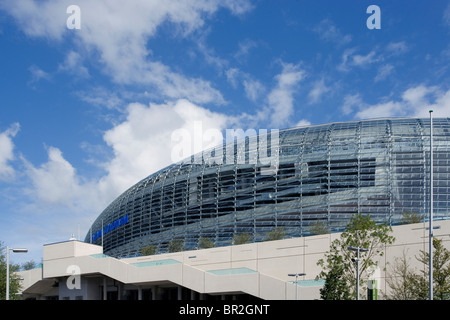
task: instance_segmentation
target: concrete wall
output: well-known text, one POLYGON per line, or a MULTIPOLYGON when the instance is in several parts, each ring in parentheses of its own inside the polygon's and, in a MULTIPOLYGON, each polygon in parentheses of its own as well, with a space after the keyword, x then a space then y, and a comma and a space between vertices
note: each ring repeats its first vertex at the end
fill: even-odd
MULTIPOLYGON (((297 289, 300 299, 318 299, 320 286, 298 287, 291 283, 294 279, 288 273, 307 273, 298 280, 314 280, 321 271, 317 263, 329 249, 331 243, 334 239, 339 238, 341 234, 328 234, 308 237, 256 243, 131 258, 120 260, 103 256, 101 247, 77 241, 71 241, 44 246, 43 269, 40 275, 35 271, 23 272, 25 293, 38 290, 37 283, 58 277, 60 281, 60 296, 74 298, 80 295, 91 300, 99 297, 99 277, 113 279, 121 284, 139 287, 163 284, 183 286, 199 293, 220 294, 243 292, 265 299, 294 299, 297 289), (70 266, 77 266, 83 279, 83 291, 67 290, 66 278, 71 275, 70 266), (238 268, 248 268, 250 272, 243 272, 231 273, 238 268)), ((396 257, 400 257, 406 252, 412 268, 424 267, 416 259, 422 249, 428 252, 428 237, 427 224, 420 223, 394 227, 395 243, 385 249, 385 254, 379 261, 379 287, 384 293, 388 290, 385 279, 396 257)), ((435 221, 434 226, 439 227, 434 232, 435 237, 443 240, 446 248, 450 249, 450 221, 435 221)))
POLYGON ((43 261, 44 261, 74 257, 103 253, 103 248, 100 246, 89 244, 82 242, 74 240, 70 240, 68 241, 62 242, 44 245, 43 250, 43 261))
POLYGON ((84 300, 99 300, 101 297, 100 285, 102 285, 101 279, 97 278, 93 278, 79 277, 79 286, 71 287, 67 287, 75 284, 71 279, 67 277, 68 278, 61 278, 61 281, 59 281, 59 289, 58 294, 61 299, 66 300, 75 300, 79 299, 84 300))

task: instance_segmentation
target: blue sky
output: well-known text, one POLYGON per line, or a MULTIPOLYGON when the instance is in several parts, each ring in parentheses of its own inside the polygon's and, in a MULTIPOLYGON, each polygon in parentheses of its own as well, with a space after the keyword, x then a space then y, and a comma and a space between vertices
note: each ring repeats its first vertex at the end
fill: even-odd
POLYGON ((41 260, 43 244, 66 240, 73 234, 83 239, 93 221, 111 201, 136 182, 171 163, 172 133, 180 128, 192 131, 195 123, 201 123, 203 130, 236 128, 279 129, 293 126, 382 117, 428 116, 428 109, 433 107, 435 116, 450 116, 450 6, 449 1, 324 0, 308 1, 192 0, 168 1, 71 0, 35 1, 0 1, 0 239, 5 245, 30 248, 28 255, 14 255, 13 261, 41 260), (381 29, 369 29, 365 23, 371 15, 365 12, 371 4, 380 8, 381 29), (71 4, 80 7, 80 29, 69 29, 66 22, 72 16, 65 11, 71 4))

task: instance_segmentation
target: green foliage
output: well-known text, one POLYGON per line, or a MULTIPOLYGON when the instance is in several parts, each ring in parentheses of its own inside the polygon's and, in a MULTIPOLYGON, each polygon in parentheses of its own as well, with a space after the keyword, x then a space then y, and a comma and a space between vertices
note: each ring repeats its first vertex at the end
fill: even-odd
POLYGON ((251 239, 251 235, 248 233, 245 232, 240 234, 235 234, 233 238, 233 244, 238 245, 243 244, 250 243, 251 239))
POLYGON ((345 299, 352 299, 356 297, 356 284, 357 264, 351 261, 355 257, 355 253, 347 249, 350 246, 363 248, 367 248, 368 252, 360 252, 359 274, 361 283, 377 265, 375 258, 384 254, 383 250, 385 245, 393 243, 394 239, 390 234, 393 229, 385 224, 379 225, 368 215, 356 214, 352 218, 340 238, 333 241, 330 247, 330 251, 325 254, 325 259, 318 260, 318 265, 323 268, 318 277, 325 280, 325 285, 321 290, 321 298, 330 300, 345 299))
POLYGON ((24 270, 30 270, 34 269, 38 266, 36 262, 32 260, 27 262, 26 262, 22 264, 21 269, 24 270))
MULTIPOLYGON (((424 265, 420 269, 419 273, 411 269, 405 255, 400 259, 396 259, 395 263, 391 269, 389 280, 387 280, 391 290, 388 299, 395 300, 429 300, 429 253, 425 252, 421 250, 419 256, 415 258, 424 265)), ((436 300, 450 300, 450 252, 443 245, 441 239, 433 238, 433 298, 436 300)))
MULTIPOLYGON (((15 272, 19 271, 20 267, 18 264, 11 263, 10 259, 9 272, 10 278, 9 295, 10 300, 20 300, 20 296, 16 294, 20 291, 20 283, 17 276, 16 277, 15 272)), ((0 242, 0 300, 6 300, 6 247, 4 247, 2 242, 0 242)))
POLYGON ((284 238, 286 234, 283 227, 276 227, 271 231, 266 234, 266 239, 267 241, 280 240, 284 238))
POLYGON ((327 234, 331 232, 330 231, 329 228, 327 224, 321 221, 318 221, 309 228, 310 233, 313 235, 327 234))
MULTIPOLYGON (((435 300, 446 300, 450 299, 450 252, 443 245, 441 239, 433 238, 433 296, 435 300)), ((420 276, 416 276, 416 281, 415 286, 420 290, 418 290, 421 294, 416 298, 423 299, 427 299, 429 290, 429 253, 420 250, 420 254, 417 259, 424 264, 425 268, 422 269, 420 276)))
POLYGON ((183 251, 184 247, 184 241, 180 239, 174 239, 169 243, 168 247, 168 251, 171 253, 175 252, 179 252, 183 251))
POLYGON ((141 249, 141 254, 144 256, 153 255, 157 253, 158 249, 156 246, 152 245, 148 245, 142 248, 141 249))
MULTIPOLYGON (((435 299, 442 300, 450 300, 450 251, 445 248, 442 243, 442 239, 433 238, 434 255, 433 256, 433 268, 434 290, 434 295, 435 299)), ((427 260, 429 259, 428 255, 423 257, 427 260)))
POLYGON ((349 286, 345 276, 345 266, 342 260, 342 256, 335 256, 334 258, 329 260, 328 263, 330 264, 328 273, 323 272, 319 275, 326 278, 326 280, 323 288, 320 289, 321 298, 324 300, 349 300, 353 297, 349 286))
POLYGON ((202 249, 213 248, 215 245, 213 241, 210 238, 206 237, 200 237, 199 242, 199 248, 202 249))
POLYGON ((402 224, 409 224, 418 223, 422 222, 422 219, 420 215, 416 213, 411 212, 409 213, 404 213, 406 212, 402 213, 402 218, 400 222, 402 224))
POLYGON ((413 300, 417 293, 415 285, 415 277, 414 273, 410 270, 406 252, 403 252, 402 257, 396 257, 393 264, 387 272, 388 276, 386 279, 386 281, 390 288, 390 290, 386 297, 389 300, 413 300))

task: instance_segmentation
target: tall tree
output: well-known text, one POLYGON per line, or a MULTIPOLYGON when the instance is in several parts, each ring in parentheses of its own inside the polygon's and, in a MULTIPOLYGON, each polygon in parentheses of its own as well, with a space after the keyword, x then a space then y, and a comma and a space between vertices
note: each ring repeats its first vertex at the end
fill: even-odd
MULTIPOLYGON (((17 300, 21 298, 17 294, 20 289, 20 284, 19 280, 15 274, 13 273, 19 271, 20 267, 18 264, 11 263, 10 260, 9 269, 10 282, 9 289, 9 300, 17 300)), ((0 244, 0 300, 6 300, 6 248, 1 241, 0 244)))
MULTIPOLYGON (((433 296, 435 300, 450 300, 450 251, 443 246, 441 239, 433 238, 433 247, 434 251, 433 256, 433 296)), ((418 260, 423 263, 424 267, 422 270, 420 275, 416 275, 414 283, 412 285, 415 289, 416 294, 415 299, 419 299, 424 300, 429 298, 429 253, 421 250, 418 260)))
POLYGON ((407 252, 403 251, 402 256, 400 257, 395 257, 393 263, 387 271, 386 281, 390 289, 386 293, 386 298, 389 300, 414 300, 417 294, 417 288, 414 286, 417 280, 414 271, 410 267, 409 260, 407 256, 407 252))
POLYGON ((325 285, 321 292, 321 298, 333 300, 356 298, 356 286, 357 264, 352 261, 355 257, 355 253, 349 250, 348 247, 353 247, 366 248, 367 252, 360 252, 359 274, 361 283, 377 266, 379 261, 375 258, 382 256, 384 252, 385 245, 392 244, 395 238, 390 235, 393 229, 385 224, 379 224, 372 220, 370 215, 364 215, 359 213, 353 216, 340 238, 333 241, 330 247, 330 251, 325 254, 325 259, 320 259, 317 264, 323 268, 318 277, 325 279, 325 285))

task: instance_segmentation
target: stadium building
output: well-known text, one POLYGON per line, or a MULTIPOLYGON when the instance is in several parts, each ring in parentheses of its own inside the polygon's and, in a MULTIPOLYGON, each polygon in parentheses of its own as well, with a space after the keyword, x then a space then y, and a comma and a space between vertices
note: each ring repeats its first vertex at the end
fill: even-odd
MULTIPOLYGON (((142 288, 163 284, 167 288, 176 283, 176 291, 152 291, 151 297, 194 298, 198 294, 245 294, 253 297, 283 299, 293 298, 294 286, 286 274, 301 271, 308 274, 302 278, 304 298, 317 298, 321 282, 313 281, 319 272, 316 263, 339 233, 343 231, 349 220, 356 213, 369 214, 375 221, 395 227, 395 233, 404 242, 390 251, 391 259, 404 246, 414 247, 415 252, 425 249, 425 223, 396 227, 402 223, 405 214, 415 215, 426 222, 430 208, 430 119, 408 118, 358 121, 295 128, 247 137, 215 147, 152 174, 127 190, 109 205, 95 221, 87 233, 84 243, 75 241, 44 246, 44 265, 41 277, 24 289, 24 295, 34 296, 31 287, 68 277, 62 257, 83 266, 80 273, 91 275, 85 279, 92 289, 91 298, 108 298, 108 281, 118 281, 124 290, 116 289, 117 297, 123 296, 126 285, 135 285, 136 297, 143 298, 142 288), (142 257, 142 248, 152 248, 155 255, 142 257), (408 237, 404 238, 405 228, 409 228, 408 237), (243 289, 247 280, 253 284, 243 289)), ((434 193, 434 220, 448 227, 450 199, 450 118, 433 119, 434 193)), ((70 296, 66 287, 59 286, 58 298, 70 296)), ((444 227, 438 234, 447 242, 447 232, 444 227)), ((87 292, 77 297, 90 298, 87 292)))
MULTIPOLYGON (((276 229, 290 238, 312 235, 318 227, 334 232, 342 231, 352 215, 359 212, 370 215, 375 221, 396 225, 405 213, 414 213, 420 216, 428 215, 430 119, 398 119, 348 122, 298 128, 280 131, 275 140, 273 132, 267 135, 263 148, 260 140, 249 138, 222 147, 221 161, 211 161, 211 153, 217 152, 217 148, 203 152, 202 157, 196 156, 170 166, 143 179, 112 202, 99 216, 86 236, 84 241, 103 246, 105 254, 115 257, 126 257, 140 254, 141 248, 151 244, 161 252, 167 252, 171 241, 178 239, 187 250, 201 247, 200 239, 204 239, 218 247, 232 244, 235 236, 245 234, 254 242, 266 241, 268 233, 276 229), (258 156, 271 152, 272 163, 263 165, 258 156)), ((449 195, 450 123, 448 118, 434 119, 435 199, 435 219, 449 217, 449 195)))

